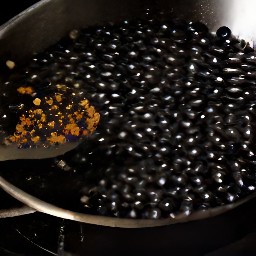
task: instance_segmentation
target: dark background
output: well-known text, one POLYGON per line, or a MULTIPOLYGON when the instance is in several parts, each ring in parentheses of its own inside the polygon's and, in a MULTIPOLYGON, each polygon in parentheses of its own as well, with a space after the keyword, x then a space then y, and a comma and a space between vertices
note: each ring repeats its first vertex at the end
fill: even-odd
POLYGON ((16 15, 21 11, 35 3, 39 1, 37 0, 9 0, 5 1, 0 1, 0 24, 2 24, 11 18, 16 15))
MULTIPOLYGON (((180 255, 211 256, 256 256, 256 200, 254 199, 232 211, 210 219, 156 228, 140 229, 130 229, 110 228, 84 224, 60 219, 47 215, 39 213, 18 217, 4 219, 0 219, 0 256, 17 255, 34 256, 39 255, 65 255, 69 256, 86 255, 166 255, 178 256, 180 255)), ((0 24, 2 24, 23 10, 37 1, 33 0, 9 0, 0 2, 0 24)), ((7 194, 0 192, 2 202, 14 201, 7 194)))

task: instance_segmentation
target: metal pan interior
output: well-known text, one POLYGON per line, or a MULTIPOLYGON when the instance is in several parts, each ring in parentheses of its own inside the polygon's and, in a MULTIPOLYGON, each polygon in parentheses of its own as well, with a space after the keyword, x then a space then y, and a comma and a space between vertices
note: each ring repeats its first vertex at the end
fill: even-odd
MULTIPOLYGON (((106 9, 106 1, 101 0, 93 1, 79 1, 73 2, 62 0, 47 1, 41 1, 2 26, 0 33, 0 53, 3 66, 6 59, 13 59, 18 64, 30 57, 33 53, 42 51, 50 45, 54 43, 71 30, 97 24, 103 24, 109 21, 117 21, 128 18, 140 17, 141 13, 147 8, 154 9, 167 9, 171 10, 172 15, 191 20, 199 20, 206 23, 214 32, 218 27, 225 25, 235 29, 236 23, 234 21, 234 13, 232 13, 237 5, 237 1, 230 1, 229 5, 221 3, 221 1, 128 1, 110 1, 106 9), (231 7, 233 3, 234 8, 231 7)), ((3 178, 0 179, 0 184, 3 189, 22 202, 37 210, 60 217, 78 221, 108 226, 127 227, 143 227, 164 225, 174 223, 210 217, 227 211, 250 199, 251 197, 229 205, 218 207, 205 211, 199 211, 188 216, 179 215, 172 219, 156 220, 132 219, 97 216, 89 214, 78 213, 72 205, 72 197, 75 193, 76 184, 79 182, 79 176, 75 179, 68 176, 71 174, 62 174, 63 185, 62 190, 63 194, 56 195, 55 185, 59 182, 58 175, 50 173, 47 169, 45 175, 36 164, 32 167, 39 170, 34 178, 31 169, 26 173, 18 172, 15 167, 11 170, 7 161, 4 165, 8 170, 1 170, 3 178), (30 187, 26 187, 30 178, 36 182, 29 183, 35 188, 30 187), (12 183, 16 185, 29 193, 24 192, 11 184, 12 183), (40 186, 40 183, 42 187, 38 189, 34 186, 40 186), (45 186, 49 190, 44 190, 45 186), (51 180, 48 185, 48 180, 51 180), (71 211, 67 208, 70 207, 71 211)), ((254 35, 244 35, 252 39, 254 35)))

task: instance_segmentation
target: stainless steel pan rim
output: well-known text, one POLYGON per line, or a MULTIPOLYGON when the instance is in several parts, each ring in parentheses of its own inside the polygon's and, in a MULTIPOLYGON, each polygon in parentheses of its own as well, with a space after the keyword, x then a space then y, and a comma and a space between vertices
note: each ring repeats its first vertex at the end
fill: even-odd
POLYGON ((48 214, 57 217, 74 221, 104 226, 126 228, 141 228, 162 226, 167 225, 191 221, 199 220, 216 216, 222 214, 227 211, 233 209, 255 197, 256 197, 256 193, 254 193, 249 196, 234 203, 206 210, 202 210, 195 212, 190 215, 183 215, 185 214, 176 215, 175 218, 157 219, 159 220, 149 219, 135 219, 123 218, 111 217, 96 215, 85 214, 64 209, 53 205, 39 199, 23 191, 10 183, 6 180, 0 176, 0 187, 12 196, 30 207, 40 212, 48 214))

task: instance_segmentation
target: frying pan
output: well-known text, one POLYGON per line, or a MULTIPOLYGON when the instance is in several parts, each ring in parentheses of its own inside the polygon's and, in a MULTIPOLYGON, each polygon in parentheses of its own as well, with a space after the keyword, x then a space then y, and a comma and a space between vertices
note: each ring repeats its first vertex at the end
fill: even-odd
MULTIPOLYGON (((36 52, 40 52, 57 41, 73 29, 83 28, 97 24, 103 24, 109 21, 117 21, 128 18, 140 17, 146 8, 161 10, 170 10, 173 17, 205 22, 212 31, 216 31, 219 27, 224 25, 230 27, 233 33, 254 44, 256 22, 253 11, 255 4, 253 0, 230 0, 226 1, 220 0, 201 0, 197 1, 183 0, 176 1, 172 0, 120 0, 42 0, 24 11, 9 21, 0 28, 0 65, 3 66, 6 59, 13 59, 18 66, 36 52)), ((83 222, 100 225, 118 227, 135 228, 157 226, 206 218, 217 215, 232 209, 254 197, 255 193, 235 203, 215 208, 205 211, 199 211, 187 216, 181 215, 173 219, 152 220, 148 219, 130 219, 90 215, 76 211, 66 202, 71 202, 74 191, 75 180, 79 178, 65 173, 50 173, 47 169, 43 170, 36 165, 21 171, 17 171, 17 166, 25 161, 20 160, 14 164, 6 162, 0 172, 0 187, 15 198, 32 208, 25 208, 29 212, 35 210, 63 218, 83 222), (62 195, 54 195, 57 179, 61 184, 62 195), (37 189, 43 184, 45 189, 37 189), (30 178, 34 181, 27 185, 30 178)))

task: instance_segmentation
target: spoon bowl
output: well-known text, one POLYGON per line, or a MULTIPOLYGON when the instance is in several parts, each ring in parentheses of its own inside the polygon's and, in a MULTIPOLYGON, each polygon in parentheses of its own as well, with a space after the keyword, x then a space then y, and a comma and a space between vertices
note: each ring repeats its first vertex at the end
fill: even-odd
POLYGON ((39 147, 35 149, 36 148, 21 149, 16 146, 18 145, 4 145, 0 146, 0 161, 14 160, 19 159, 38 159, 56 157, 56 156, 65 154, 67 152, 72 150, 76 148, 79 144, 78 142, 70 142, 55 146, 52 146, 48 148, 39 147))

